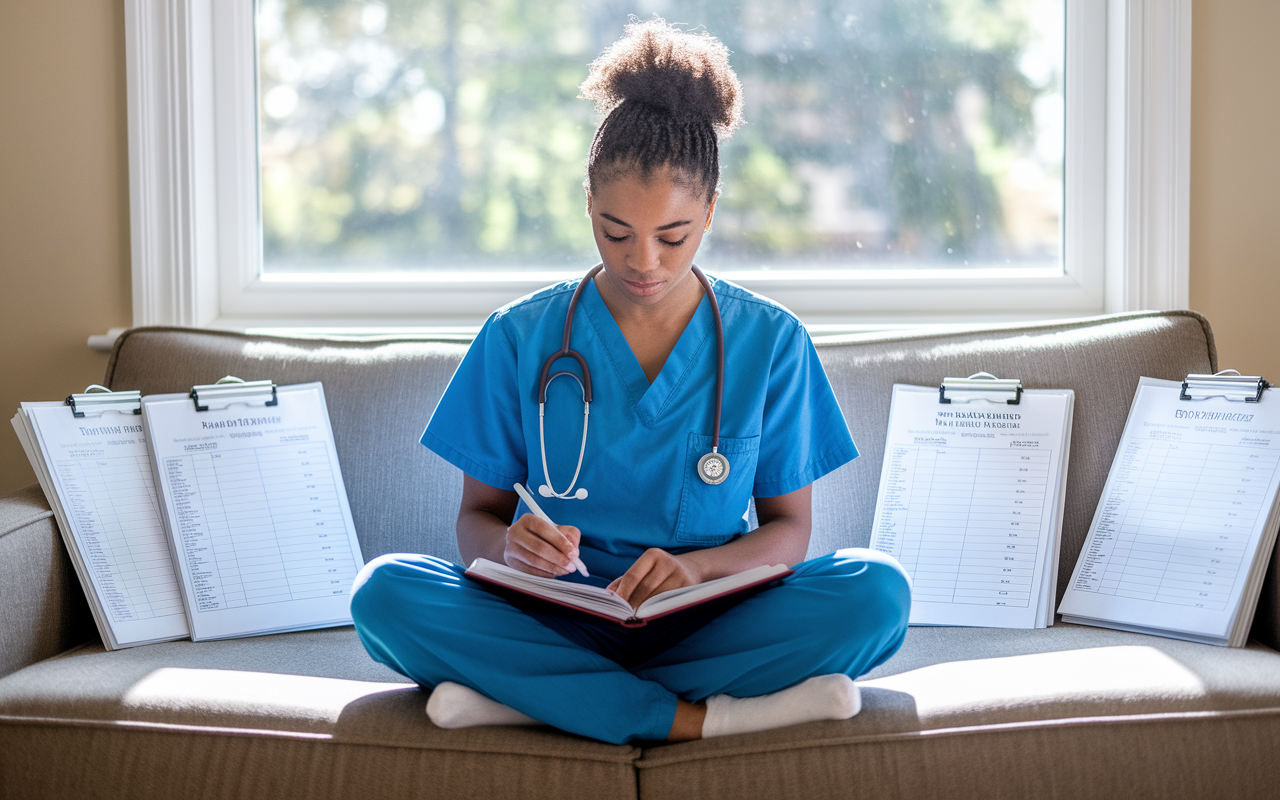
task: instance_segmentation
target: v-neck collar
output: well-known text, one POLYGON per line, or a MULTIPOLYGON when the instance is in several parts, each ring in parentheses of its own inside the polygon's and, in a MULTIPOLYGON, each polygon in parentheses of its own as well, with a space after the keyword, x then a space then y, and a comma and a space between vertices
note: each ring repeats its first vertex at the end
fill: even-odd
POLYGON ((619 381, 627 393, 628 399, 642 422, 650 428, 655 424, 691 371, 703 349, 714 344, 711 340, 714 326, 709 300, 705 294, 652 384, 648 380, 634 353, 592 280, 584 290, 581 304, 619 381))

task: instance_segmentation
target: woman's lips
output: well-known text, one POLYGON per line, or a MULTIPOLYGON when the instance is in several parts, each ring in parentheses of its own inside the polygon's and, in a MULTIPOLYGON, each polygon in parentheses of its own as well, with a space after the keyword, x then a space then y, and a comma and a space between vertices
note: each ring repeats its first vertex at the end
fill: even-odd
POLYGON ((631 281, 624 279, 624 283, 630 292, 636 295, 643 296, 650 296, 659 292, 664 284, 664 281, 642 282, 631 281))

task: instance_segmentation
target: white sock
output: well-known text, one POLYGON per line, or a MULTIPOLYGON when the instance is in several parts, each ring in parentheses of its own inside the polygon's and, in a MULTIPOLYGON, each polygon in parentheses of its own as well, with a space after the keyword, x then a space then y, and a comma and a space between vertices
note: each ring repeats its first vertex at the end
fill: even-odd
POLYGON ((771 729, 825 719, 847 719, 856 715, 861 707, 859 688, 851 678, 843 674, 831 674, 813 677, 794 686, 771 694, 754 697, 738 698, 722 694, 709 697, 706 701, 707 710, 702 729, 703 738, 771 729))
POLYGON ((543 725, 539 721, 489 698, 466 686, 451 682, 442 682, 434 688, 426 705, 426 712, 433 723, 442 728, 457 728, 494 725, 517 726, 543 725))

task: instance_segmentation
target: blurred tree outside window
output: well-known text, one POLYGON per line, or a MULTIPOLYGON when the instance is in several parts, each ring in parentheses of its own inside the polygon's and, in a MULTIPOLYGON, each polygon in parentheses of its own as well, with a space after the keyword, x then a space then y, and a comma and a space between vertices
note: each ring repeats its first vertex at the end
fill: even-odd
POLYGON ((582 185, 586 152, 598 121, 590 102, 575 97, 592 58, 620 36, 629 16, 657 15, 716 35, 728 45, 745 90, 746 125, 722 147, 723 193, 699 262, 710 270, 1062 267, 1064 0, 697 0, 633 3, 611 0, 258 0, 257 15, 263 268, 267 273, 583 269, 596 259, 582 185))

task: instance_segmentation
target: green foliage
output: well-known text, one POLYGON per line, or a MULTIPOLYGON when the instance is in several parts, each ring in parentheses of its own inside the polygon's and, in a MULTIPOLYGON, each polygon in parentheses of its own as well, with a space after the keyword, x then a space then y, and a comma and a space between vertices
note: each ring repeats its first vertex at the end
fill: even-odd
MULTIPOLYGON (((660 10, 608 2, 553 0, 261 0, 259 17, 263 231, 265 256, 271 269, 395 269, 580 265, 595 255, 582 192, 584 158, 596 123, 590 103, 575 97, 590 60, 619 35, 627 13, 660 10)), ((728 44, 746 91, 746 126, 722 149, 723 192, 705 260, 727 263, 803 263, 815 261, 998 259, 1056 255, 1056 235, 1027 240, 1005 225, 1008 175, 1035 150, 1034 103, 1059 89, 1055 78, 1033 84, 1019 65, 1035 33, 1030 10, 1062 0, 749 0, 739 3, 690 0, 667 12, 671 19, 705 26, 728 44)), ((1060 162, 1040 168, 1060 185, 1060 162)))

